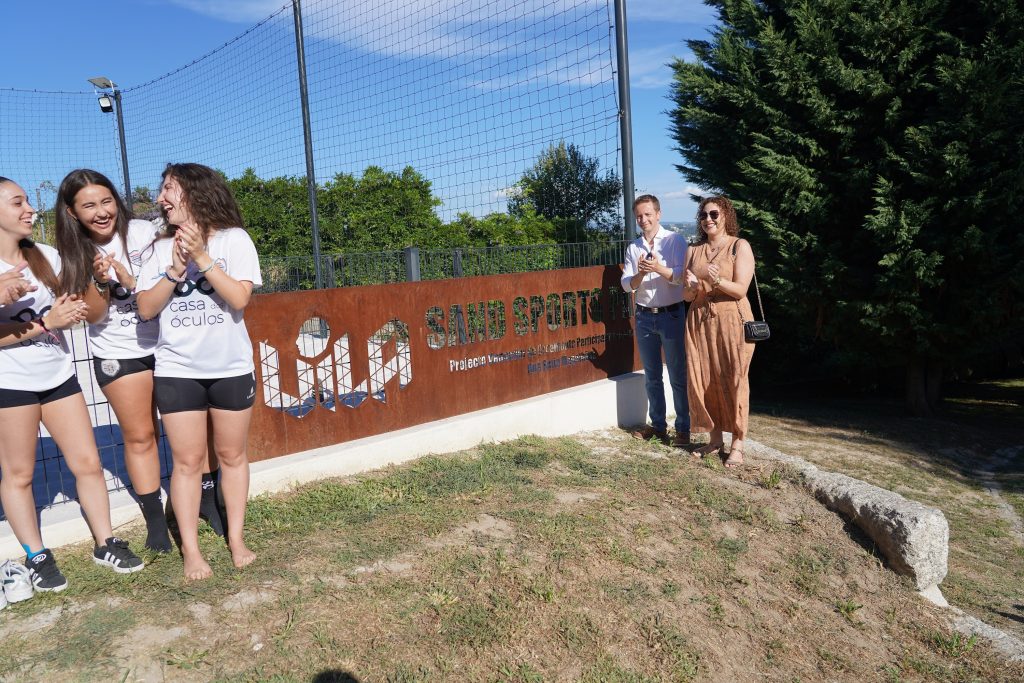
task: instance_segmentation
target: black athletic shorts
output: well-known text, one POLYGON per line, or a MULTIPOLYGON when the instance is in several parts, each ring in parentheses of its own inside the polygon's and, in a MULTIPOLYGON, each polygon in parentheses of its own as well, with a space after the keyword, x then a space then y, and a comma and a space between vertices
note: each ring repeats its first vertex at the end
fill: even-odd
POLYGON ((251 372, 239 376, 223 378, 200 379, 168 377, 154 377, 154 389, 157 405, 161 415, 178 412, 206 410, 210 408, 233 411, 245 410, 253 405, 255 394, 255 375, 251 372))
POLYGON ((155 356, 151 354, 142 358, 130 359, 102 359, 97 357, 93 357, 93 369, 98 384, 102 388, 122 377, 144 371, 153 371, 155 367, 155 356))
POLYGON ((69 379, 54 388, 42 391, 31 391, 7 389, 0 389, 0 408, 5 408, 37 404, 42 405, 82 392, 76 376, 72 375, 69 379))

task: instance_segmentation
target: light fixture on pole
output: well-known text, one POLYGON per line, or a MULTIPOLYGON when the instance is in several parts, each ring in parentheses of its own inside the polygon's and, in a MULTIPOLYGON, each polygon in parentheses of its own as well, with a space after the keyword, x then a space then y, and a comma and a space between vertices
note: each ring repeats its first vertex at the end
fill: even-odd
POLYGON ((95 88, 109 92, 99 92, 97 100, 102 113, 110 113, 116 111, 125 190, 124 199, 130 209, 132 205, 132 193, 130 180, 126 147, 121 97, 121 93, 116 84, 106 77, 95 77, 88 80, 95 88))

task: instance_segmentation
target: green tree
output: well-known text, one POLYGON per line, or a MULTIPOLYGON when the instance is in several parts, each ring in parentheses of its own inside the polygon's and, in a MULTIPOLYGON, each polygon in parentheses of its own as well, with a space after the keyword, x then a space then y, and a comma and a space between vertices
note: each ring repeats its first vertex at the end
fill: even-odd
POLYGON ((621 197, 621 183, 613 169, 601 174, 599 170, 599 160, 585 155, 573 144, 566 145, 564 141, 545 149, 533 165, 524 172, 508 202, 508 213, 514 217, 524 217, 528 210, 553 222, 557 230, 556 239, 561 242, 583 241, 606 236, 620 229, 622 219, 617 207, 621 197))
POLYGON ((1024 13, 1016 0, 819 0, 713 0, 720 22, 709 41, 690 41, 694 62, 674 61, 672 132, 685 161, 678 167, 687 180, 705 188, 721 190, 735 200, 754 247, 781 333, 779 352, 835 370, 904 369, 908 405, 918 415, 935 409, 943 373, 967 364, 972 354, 989 353, 1020 337, 1024 233, 1017 228, 1024 205, 1024 77, 1024 13))
POLYGON ((264 180, 256 175, 254 170, 249 168, 238 178, 229 180, 229 184, 238 202, 248 231, 261 255, 272 256, 311 255, 312 249, 311 222, 308 203, 308 193, 305 178, 288 176, 264 180))

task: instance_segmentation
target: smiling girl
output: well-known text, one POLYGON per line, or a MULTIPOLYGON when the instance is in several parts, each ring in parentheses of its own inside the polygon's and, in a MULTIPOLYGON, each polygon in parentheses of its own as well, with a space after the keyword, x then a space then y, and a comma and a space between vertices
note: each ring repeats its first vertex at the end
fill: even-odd
POLYGON ((204 165, 185 163, 167 165, 157 201, 168 224, 165 237, 154 244, 154 256, 146 261, 139 276, 139 313, 145 318, 160 317, 160 333, 156 351, 155 392, 173 454, 171 499, 180 531, 185 576, 189 579, 207 579, 213 572, 198 548, 197 530, 200 502, 201 467, 206 458, 208 417, 212 433, 212 443, 221 467, 220 484, 227 512, 227 538, 234 565, 243 568, 256 558, 242 538, 249 483, 247 440, 255 393, 253 349, 242 317, 254 287, 262 284, 256 248, 243 226, 240 210, 222 175, 204 165))
POLYGON ((116 417, 122 433, 125 465, 147 525, 146 548, 158 552, 170 552, 171 546, 167 524, 160 498, 160 467, 157 442, 158 429, 153 394, 154 351, 158 334, 157 322, 138 317, 135 289, 142 258, 157 233, 155 226, 147 220, 130 220, 130 213, 109 179, 101 173, 84 168, 68 173, 60 185, 56 206, 56 242, 63 264, 60 277, 62 291, 85 292, 90 308, 88 335, 93 357, 94 375, 116 417))
POLYGON ((77 495, 95 540, 94 561, 122 574, 142 570, 143 563, 122 540, 112 535, 108 494, 84 398, 72 368, 71 358, 63 331, 86 319, 88 307, 78 294, 63 291, 58 280, 63 264, 55 249, 31 241, 34 212, 23 189, 13 181, 0 177, 0 274, 27 264, 23 274, 30 284, 18 299, 0 307, 0 431, 4 436, 0 443, 0 493, 5 515, 27 555, 27 565, 36 591, 60 591, 68 586, 50 551, 42 544, 32 487, 39 422, 43 424, 60 450, 75 479, 77 495))

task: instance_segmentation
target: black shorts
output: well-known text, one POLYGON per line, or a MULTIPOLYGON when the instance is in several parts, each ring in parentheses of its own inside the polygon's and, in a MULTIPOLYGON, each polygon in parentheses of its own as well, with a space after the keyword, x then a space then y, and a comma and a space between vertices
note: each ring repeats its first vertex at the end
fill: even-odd
POLYGON ((233 377, 202 379, 167 377, 154 377, 154 390, 157 406, 161 414, 190 411, 202 411, 212 408, 233 411, 245 410, 253 405, 255 396, 255 384, 254 373, 250 372, 243 375, 233 377))
POLYGON ((5 408, 37 404, 42 405, 82 392, 76 376, 72 375, 69 379, 54 388, 42 391, 31 391, 7 389, 0 389, 0 408, 5 408))
POLYGON ((155 367, 155 356, 151 354, 142 358, 130 359, 102 359, 97 357, 93 357, 93 369, 98 384, 102 388, 122 377, 144 371, 153 371, 155 367))

